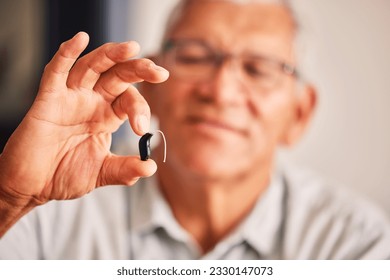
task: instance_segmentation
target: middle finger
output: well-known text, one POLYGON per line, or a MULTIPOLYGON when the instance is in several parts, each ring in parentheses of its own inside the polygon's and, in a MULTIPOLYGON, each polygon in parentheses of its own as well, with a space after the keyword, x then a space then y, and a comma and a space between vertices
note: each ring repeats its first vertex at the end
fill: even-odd
POLYGON ((169 72, 162 67, 158 66, 148 59, 134 59, 116 65, 103 74, 101 76, 95 85, 94 90, 102 95, 106 101, 111 102, 128 88, 131 83, 135 83, 145 81, 153 83, 159 83, 164 81, 169 77, 169 72))
POLYGON ((117 64, 128 60, 138 54, 140 47, 137 42, 133 41, 121 43, 108 43, 101 46, 93 51, 78 59, 70 72, 67 83, 67 86, 71 88, 81 88, 92 89, 102 73, 106 72, 110 68, 117 64))

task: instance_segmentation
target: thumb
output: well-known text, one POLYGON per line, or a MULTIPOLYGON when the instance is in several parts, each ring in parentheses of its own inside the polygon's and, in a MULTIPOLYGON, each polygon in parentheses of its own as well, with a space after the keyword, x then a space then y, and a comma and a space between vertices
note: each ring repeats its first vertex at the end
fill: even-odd
POLYGON ((97 186, 114 185, 132 185, 136 183, 139 178, 152 176, 157 170, 157 165, 154 161, 150 159, 146 161, 141 161, 138 156, 125 156, 109 155, 105 160, 100 171, 99 176, 97 182, 97 186))

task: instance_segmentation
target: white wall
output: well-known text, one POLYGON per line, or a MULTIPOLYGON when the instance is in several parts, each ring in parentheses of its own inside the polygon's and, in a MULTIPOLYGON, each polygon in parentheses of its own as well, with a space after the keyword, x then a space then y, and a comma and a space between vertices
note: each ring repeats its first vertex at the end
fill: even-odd
POLYGON ((390 33, 387 29, 390 25, 390 0, 342 0, 336 1, 314 0, 295 0, 296 4, 303 9, 313 26, 312 31, 316 54, 312 67, 314 77, 320 96, 318 111, 311 130, 304 140, 291 155, 290 159, 300 163, 304 163, 374 199, 390 213, 390 57, 390 33))
MULTIPOLYGON (((342 183, 373 199, 390 213, 390 33, 387 29, 390 25, 390 0, 294 0, 294 4, 303 15, 304 21, 311 36, 312 47, 316 55, 310 62, 310 75, 314 80, 320 95, 318 110, 311 128, 301 143, 291 152, 282 155, 282 159, 313 168, 325 176, 342 183)), ((144 54, 153 51, 161 36, 164 17, 169 9, 177 0, 146 0, 138 1, 130 0, 128 23, 130 27, 128 37, 139 41, 143 47, 144 54)))

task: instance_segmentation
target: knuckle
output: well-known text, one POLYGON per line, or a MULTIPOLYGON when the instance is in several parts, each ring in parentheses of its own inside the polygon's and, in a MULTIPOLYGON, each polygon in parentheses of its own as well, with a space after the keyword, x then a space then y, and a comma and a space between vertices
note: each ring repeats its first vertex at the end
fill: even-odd
POLYGON ((146 101, 136 100, 138 101, 134 101, 133 106, 132 106, 134 111, 135 111, 139 114, 145 115, 150 117, 150 109, 146 101))
POLYGON ((154 66, 154 62, 151 60, 147 58, 144 58, 140 59, 140 64, 145 67, 148 68, 150 68, 154 66))

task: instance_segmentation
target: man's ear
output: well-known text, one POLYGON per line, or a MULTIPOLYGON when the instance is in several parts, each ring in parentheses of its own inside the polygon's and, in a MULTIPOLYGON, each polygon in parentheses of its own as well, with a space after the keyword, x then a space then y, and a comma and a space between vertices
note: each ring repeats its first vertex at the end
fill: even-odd
POLYGON ((294 114, 292 122, 286 133, 284 138, 282 142, 286 146, 293 146, 303 135, 307 127, 311 120, 312 120, 317 103, 317 93, 315 87, 309 84, 304 84, 306 85, 301 85, 297 91, 296 102, 293 114, 294 114))

